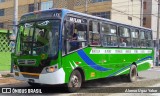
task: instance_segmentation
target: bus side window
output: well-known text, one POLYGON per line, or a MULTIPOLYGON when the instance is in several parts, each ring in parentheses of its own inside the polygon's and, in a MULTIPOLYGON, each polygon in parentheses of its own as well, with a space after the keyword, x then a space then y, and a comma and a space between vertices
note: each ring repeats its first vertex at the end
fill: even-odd
POLYGON ((141 30, 139 35, 140 37, 140 41, 139 44, 140 42, 140 47, 146 47, 146 40, 145 31, 143 31, 141 30))
POLYGON ((62 35, 63 42, 62 43, 62 47, 63 45, 62 50, 62 55, 64 55, 68 53, 70 49, 69 39, 71 39, 73 32, 73 27, 74 27, 73 23, 69 22, 70 21, 65 21, 64 24, 64 30, 62 31, 64 31, 62 35))
POLYGON ((70 52, 74 51, 80 48, 84 48, 87 44, 86 41, 87 43, 87 36, 86 38, 87 34, 86 36, 87 30, 87 25, 84 24, 74 23, 69 22, 68 26, 66 26, 65 31, 66 37, 66 41, 65 39, 66 43, 66 49, 67 53, 70 52))
POLYGON ((138 44, 139 41, 139 37, 138 39, 139 34, 139 30, 136 29, 132 29, 131 31, 132 43, 132 47, 139 47, 139 42, 138 44))
POLYGON ((152 39, 152 31, 147 31, 145 35, 146 35, 147 42, 146 43, 147 48, 148 47, 152 47, 153 46, 152 42, 153 44, 152 39))
POLYGON ((123 26, 119 27, 118 27, 120 39, 119 37, 119 46, 122 47, 130 47, 131 46, 131 42, 130 29, 125 27, 121 27, 123 26))
POLYGON ((101 26, 103 40, 102 41, 102 45, 105 47, 114 47, 118 46, 117 37, 117 26, 109 24, 105 24, 104 22, 101 26))
POLYGON ((89 38, 89 43, 91 46, 94 45, 92 46, 97 45, 95 46, 99 45, 97 46, 101 45, 100 36, 100 27, 99 29, 100 26, 98 22, 90 21, 89 24, 89 36, 90 40, 89 38))

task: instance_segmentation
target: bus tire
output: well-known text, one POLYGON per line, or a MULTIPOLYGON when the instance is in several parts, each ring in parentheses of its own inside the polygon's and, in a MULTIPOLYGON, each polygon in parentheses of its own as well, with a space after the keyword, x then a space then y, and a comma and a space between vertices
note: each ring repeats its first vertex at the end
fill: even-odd
POLYGON ((137 72, 138 74, 136 65, 131 65, 130 69, 130 73, 128 74, 128 78, 129 82, 132 82, 137 81, 137 72))
POLYGON ((41 84, 37 83, 28 82, 29 85, 33 87, 39 87, 40 85, 41 84))
POLYGON ((75 92, 79 90, 82 84, 82 77, 81 73, 77 70, 74 70, 71 75, 69 81, 67 85, 68 92, 72 92, 71 93, 75 92))

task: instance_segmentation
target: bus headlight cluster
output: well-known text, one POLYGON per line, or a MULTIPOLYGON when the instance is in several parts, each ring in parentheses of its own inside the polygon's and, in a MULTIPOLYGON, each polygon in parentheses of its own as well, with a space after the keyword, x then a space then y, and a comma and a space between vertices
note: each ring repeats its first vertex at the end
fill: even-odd
POLYGON ((46 67, 46 72, 50 73, 54 72, 58 70, 58 64, 57 64, 53 66, 46 67))

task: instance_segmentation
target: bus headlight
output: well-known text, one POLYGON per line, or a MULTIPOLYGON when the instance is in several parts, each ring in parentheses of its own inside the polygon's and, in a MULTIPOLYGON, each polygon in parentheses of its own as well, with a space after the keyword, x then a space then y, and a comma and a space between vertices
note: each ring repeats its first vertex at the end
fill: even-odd
POLYGON ((54 72, 58 70, 58 65, 57 64, 53 66, 46 67, 46 72, 50 73, 54 72))

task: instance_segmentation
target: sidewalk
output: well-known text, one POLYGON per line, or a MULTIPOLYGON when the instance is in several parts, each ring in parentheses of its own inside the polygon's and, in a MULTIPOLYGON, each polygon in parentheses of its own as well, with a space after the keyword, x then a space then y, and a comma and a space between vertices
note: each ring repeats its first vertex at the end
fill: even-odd
POLYGON ((13 73, 10 73, 10 71, 0 71, 0 78, 7 77, 13 77, 13 73))

